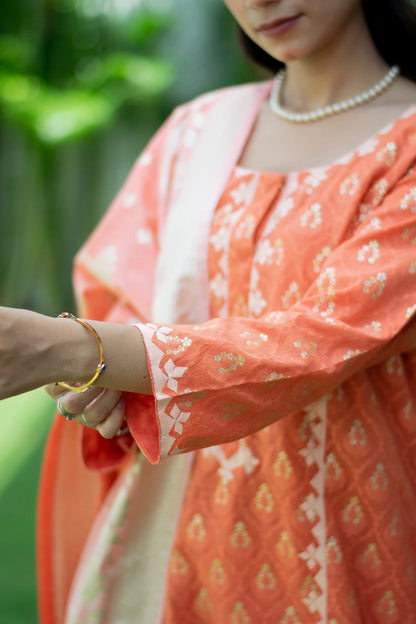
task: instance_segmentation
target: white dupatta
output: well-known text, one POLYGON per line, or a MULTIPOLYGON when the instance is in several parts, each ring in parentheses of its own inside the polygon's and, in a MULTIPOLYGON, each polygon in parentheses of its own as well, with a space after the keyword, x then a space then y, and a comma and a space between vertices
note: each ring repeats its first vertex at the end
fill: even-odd
MULTIPOLYGON (((106 568, 111 530, 119 524, 122 515, 124 539, 118 545, 118 568, 105 595, 104 602, 94 614, 94 624, 156 624, 162 621, 163 615, 168 563, 194 454, 189 453, 171 457, 153 467, 142 457, 122 475, 119 487, 96 521, 74 581, 65 624, 78 624, 87 620, 82 616, 85 592, 94 592, 106 568)), ((270 83, 258 83, 224 90, 209 109, 195 145, 186 172, 187 181, 170 203, 161 239, 152 312, 152 321, 170 324, 203 323, 209 319, 209 302, 207 260, 208 239, 212 217, 225 185, 246 143, 262 103, 270 91, 270 83)))

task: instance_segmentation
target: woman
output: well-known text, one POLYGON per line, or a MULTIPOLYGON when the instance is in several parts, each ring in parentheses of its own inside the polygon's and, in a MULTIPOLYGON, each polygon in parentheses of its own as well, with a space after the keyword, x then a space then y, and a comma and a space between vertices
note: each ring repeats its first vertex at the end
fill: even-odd
POLYGON ((46 383, 61 413, 77 423, 56 419, 46 452, 40 501, 39 556, 41 622, 236 623, 410 623, 416 620, 415 466, 416 280, 415 64, 410 53, 414 23, 409 4, 350 0, 297 0, 225 0, 243 30, 249 51, 271 68, 284 64, 287 71, 273 82, 241 86, 209 94, 176 110, 143 153, 107 215, 76 258, 75 281, 81 317, 95 320, 52 319, 26 311, 2 309, 1 397, 15 394, 46 383))

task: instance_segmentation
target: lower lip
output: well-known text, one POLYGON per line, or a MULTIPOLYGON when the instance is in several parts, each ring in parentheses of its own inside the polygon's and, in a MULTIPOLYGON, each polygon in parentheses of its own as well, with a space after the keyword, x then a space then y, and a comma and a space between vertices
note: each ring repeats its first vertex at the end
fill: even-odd
POLYGON ((269 28, 266 28, 259 31, 261 35, 272 38, 278 36, 285 34, 295 26, 299 20, 301 16, 300 15, 288 20, 287 20, 269 28))

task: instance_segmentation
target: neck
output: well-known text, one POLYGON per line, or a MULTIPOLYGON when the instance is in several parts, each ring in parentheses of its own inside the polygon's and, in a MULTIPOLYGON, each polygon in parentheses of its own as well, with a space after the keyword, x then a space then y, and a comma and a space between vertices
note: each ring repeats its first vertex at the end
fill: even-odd
POLYGON ((335 42, 311 56, 290 62, 286 64, 287 75, 282 96, 282 105, 294 112, 305 112, 329 105, 348 98, 365 90, 381 79, 387 70, 387 65, 378 53, 372 41, 363 17, 361 21, 346 29, 342 36, 335 42))

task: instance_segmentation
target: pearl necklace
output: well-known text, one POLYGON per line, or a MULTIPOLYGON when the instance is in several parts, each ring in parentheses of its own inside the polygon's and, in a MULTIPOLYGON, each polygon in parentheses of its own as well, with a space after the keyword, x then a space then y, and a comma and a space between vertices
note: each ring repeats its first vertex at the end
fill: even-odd
POLYGON ((283 68, 275 77, 269 101, 272 111, 281 118, 292 123, 307 123, 317 121, 327 117, 341 113, 373 100, 388 88, 399 74, 399 66, 392 66, 384 77, 371 88, 355 96, 337 103, 323 107, 307 113, 294 113, 284 109, 280 104, 281 90, 287 72, 283 68))

